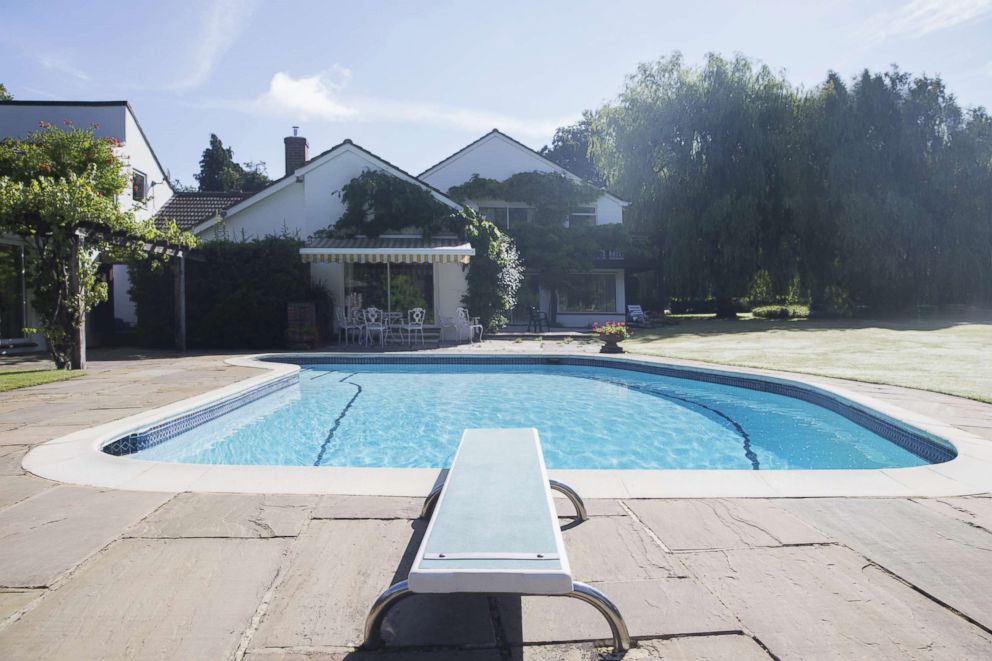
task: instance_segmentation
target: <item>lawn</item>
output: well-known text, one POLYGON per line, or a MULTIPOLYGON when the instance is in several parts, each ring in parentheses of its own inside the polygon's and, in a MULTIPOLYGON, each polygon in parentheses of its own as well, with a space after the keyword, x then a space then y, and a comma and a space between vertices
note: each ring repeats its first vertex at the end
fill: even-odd
POLYGON ((67 380, 81 376, 85 373, 80 371, 53 370, 12 370, 0 372, 0 392, 67 380))
POLYGON ((906 321, 826 320, 775 321, 754 319, 727 321, 711 319, 682 319, 678 325, 638 331, 636 336, 622 345, 628 352, 741 366, 774 369, 909 387, 957 395, 992 403, 992 322, 929 319, 906 321))

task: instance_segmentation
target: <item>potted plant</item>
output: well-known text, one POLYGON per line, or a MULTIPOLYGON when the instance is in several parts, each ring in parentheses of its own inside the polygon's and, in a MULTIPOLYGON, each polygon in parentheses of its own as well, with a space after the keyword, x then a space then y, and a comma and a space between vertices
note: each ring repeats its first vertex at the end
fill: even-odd
POLYGON ((598 324, 593 325, 592 332, 600 338, 603 342, 600 353, 624 353, 624 350, 618 346, 618 343, 630 337, 630 333, 624 322, 608 322, 602 325, 598 324))

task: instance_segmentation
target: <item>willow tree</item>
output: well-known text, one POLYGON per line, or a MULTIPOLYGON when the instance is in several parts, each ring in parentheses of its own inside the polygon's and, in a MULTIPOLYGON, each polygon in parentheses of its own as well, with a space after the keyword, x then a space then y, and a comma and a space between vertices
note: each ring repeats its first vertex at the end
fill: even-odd
POLYGON ((782 228, 790 223, 786 212, 783 168, 787 166, 788 137, 793 126, 794 98, 786 82, 763 66, 757 66, 741 56, 729 60, 710 54, 701 68, 688 67, 679 54, 642 66, 629 78, 617 102, 600 110, 594 118, 590 150, 609 187, 633 202, 628 216, 634 230, 650 232, 660 227, 664 236, 663 267, 670 292, 679 297, 714 297, 720 314, 733 316, 732 300, 747 295, 752 281, 760 270, 782 259, 782 228))
POLYGON ((157 229, 151 220, 139 221, 131 210, 122 209, 117 200, 129 183, 129 173, 118 153, 119 144, 115 139, 95 137, 92 129, 79 129, 67 123, 64 130, 42 122, 38 131, 32 132, 26 140, 6 140, 0 143, 0 234, 16 235, 24 241, 31 256, 27 282, 33 293, 32 303, 42 322, 39 330, 46 340, 52 358, 59 369, 82 367, 83 362, 81 332, 87 311, 107 298, 108 287, 96 277, 100 255, 115 261, 134 255, 148 241, 164 241, 189 248, 196 242, 193 236, 179 231, 174 224, 164 230, 157 229), (105 231, 96 234, 88 231, 95 227, 105 231), (125 242, 113 239, 111 233, 125 242))

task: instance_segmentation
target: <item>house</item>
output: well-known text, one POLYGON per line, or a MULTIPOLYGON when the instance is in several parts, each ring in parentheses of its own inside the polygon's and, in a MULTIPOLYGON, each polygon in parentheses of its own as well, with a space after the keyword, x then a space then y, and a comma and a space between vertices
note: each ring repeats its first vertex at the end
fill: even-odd
MULTIPOLYGON (((133 110, 127 101, 36 101, 0 101, 0 138, 26 139, 31 131, 38 131, 41 121, 61 128, 66 122, 81 128, 93 127, 95 136, 115 139, 120 142, 117 155, 128 164, 132 184, 118 200, 122 208, 133 208, 138 219, 151 218, 167 204, 174 194, 167 172, 162 166, 139 123, 133 110)), ((38 315, 30 306, 30 293, 24 280, 25 254, 23 243, 18 237, 0 236, 0 337, 4 346, 19 346, 34 349, 44 344, 40 335, 24 335, 22 328, 39 326, 38 315)), ((128 293, 129 285, 126 266, 114 265, 110 271, 112 317, 120 323, 128 324, 136 321, 134 307, 128 293)))
MULTIPOLYGON (((454 317, 466 289, 465 270, 475 252, 469 244, 451 236, 422 237, 417 229, 376 238, 334 239, 312 239, 300 250, 302 259, 311 264, 312 279, 328 288, 337 306, 373 306, 401 311, 414 307, 426 308, 428 321, 437 322, 446 317, 454 317)), ((193 212, 182 223, 203 241, 223 239, 248 240, 286 233, 306 239, 335 224, 346 209, 338 194, 345 185, 366 170, 383 171, 428 191, 437 201, 456 210, 463 207, 438 190, 348 139, 310 159, 307 139, 294 135, 285 138, 285 175, 254 194, 215 205, 193 222, 193 212)), ((195 205, 202 205, 201 194, 180 193, 158 216, 177 219, 195 205)))
MULTIPOLYGON (((536 306, 548 313, 557 324, 566 327, 585 327, 597 322, 625 320, 625 273, 622 254, 605 250, 599 259, 587 271, 569 274, 571 285, 569 293, 552 291, 542 287, 531 289, 525 285, 520 292, 520 303, 511 317, 512 321, 526 323, 526 306, 536 306)), ((503 181, 515 174, 527 172, 555 173, 563 175, 578 183, 589 183, 497 129, 493 130, 418 175, 420 180, 443 191, 467 183, 475 174, 482 178, 503 181)), ((570 227, 580 224, 603 225, 623 223, 623 210, 629 203, 603 190, 592 206, 573 208, 568 217, 561 220, 570 227)), ((528 205, 508 200, 479 199, 465 201, 469 206, 505 230, 512 231, 515 223, 528 223, 528 205)), ((529 273, 528 278, 540 275, 529 273)))
MULTIPOLYGON (((375 238, 313 238, 315 233, 333 226, 346 210, 339 193, 349 181, 367 170, 380 170, 424 189, 439 202, 458 211, 462 206, 443 192, 475 175, 501 180, 519 172, 557 172, 579 182, 578 177, 496 129, 416 177, 348 139, 310 159, 307 139, 296 134, 285 138, 285 175, 260 191, 242 198, 238 194, 178 193, 159 216, 173 219, 205 241, 221 239, 247 240, 286 233, 308 240, 300 257, 311 264, 312 278, 329 289, 338 307, 378 307, 400 311, 423 306, 431 323, 455 316, 467 289, 466 274, 475 253, 469 244, 451 236, 422 237, 417 229, 375 238)), ((623 255, 606 253, 586 272, 573 274, 575 285, 569 294, 540 290, 533 301, 523 301, 552 311, 559 325, 584 328, 594 322, 625 319, 623 255)), ((575 209, 562 223, 621 224, 626 203, 604 190, 592 206, 575 209)), ((527 210, 523 204, 498 200, 469 200, 471 206, 505 230, 527 210)))

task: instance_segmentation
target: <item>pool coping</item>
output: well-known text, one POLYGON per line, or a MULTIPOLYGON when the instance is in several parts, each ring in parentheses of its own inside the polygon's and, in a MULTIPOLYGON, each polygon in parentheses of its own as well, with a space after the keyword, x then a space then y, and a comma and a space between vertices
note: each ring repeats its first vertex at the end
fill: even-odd
MULTIPOLYGON (((148 461, 107 454, 101 450, 108 443, 166 420, 218 404, 233 397, 299 374, 300 365, 262 359, 295 356, 338 358, 384 354, 306 353, 265 353, 227 359, 227 364, 263 370, 259 375, 177 402, 51 440, 32 449, 22 461, 26 471, 50 480, 98 487, 140 491, 403 496, 425 496, 444 473, 437 468, 353 468, 293 466, 243 466, 184 464, 148 461)), ((689 366, 647 356, 610 355, 609 360, 653 364, 688 371, 735 375, 780 382, 842 398, 951 443, 959 456, 944 463, 907 468, 827 470, 550 470, 550 477, 567 482, 588 498, 825 497, 941 497, 992 492, 992 443, 951 425, 837 385, 804 381, 804 375, 772 376, 764 371, 726 366, 716 368, 689 366)), ((557 353, 553 354, 526 354, 531 357, 592 359, 590 354, 557 353)), ((453 354, 480 357, 491 354, 453 354)))

